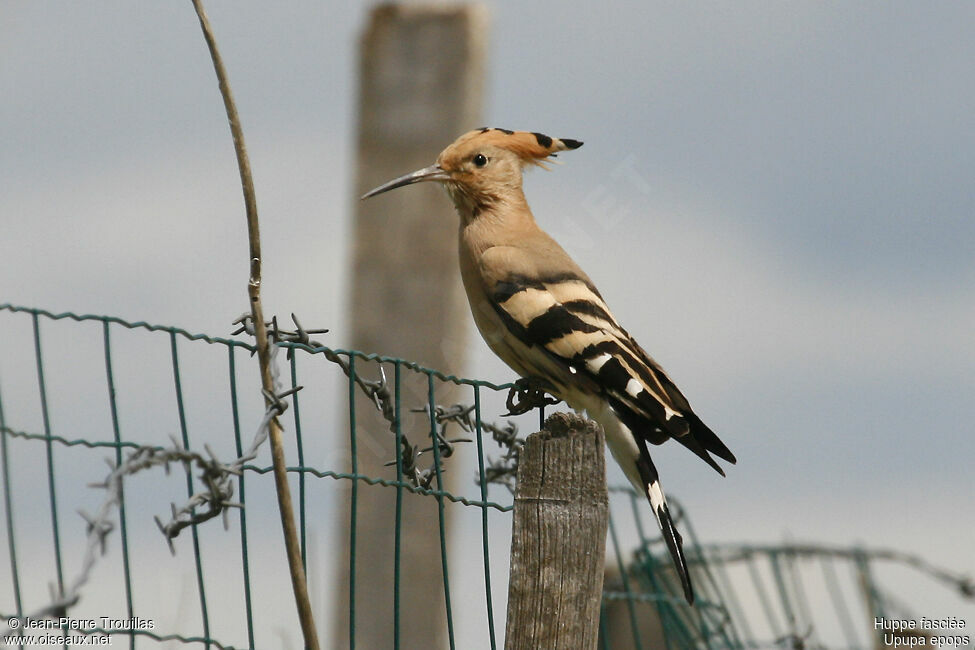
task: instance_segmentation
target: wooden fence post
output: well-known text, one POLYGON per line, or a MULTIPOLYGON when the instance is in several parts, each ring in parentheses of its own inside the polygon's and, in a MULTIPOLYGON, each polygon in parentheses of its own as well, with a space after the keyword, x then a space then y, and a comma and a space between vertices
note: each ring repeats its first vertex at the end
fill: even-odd
POLYGON ((598 424, 574 414, 558 413, 547 418, 542 430, 529 436, 520 454, 512 536, 505 648, 509 650, 575 650, 596 649, 598 635, 608 517, 608 499, 605 471, 604 436, 598 424))

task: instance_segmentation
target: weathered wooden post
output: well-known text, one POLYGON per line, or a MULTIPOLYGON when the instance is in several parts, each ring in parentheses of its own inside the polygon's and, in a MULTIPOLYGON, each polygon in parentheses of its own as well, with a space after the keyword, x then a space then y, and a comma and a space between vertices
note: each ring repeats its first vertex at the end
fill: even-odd
POLYGON ((519 457, 518 480, 515 499, 505 645, 506 650, 583 650, 596 648, 603 581, 608 509, 603 433, 598 424, 573 414, 558 413, 545 420, 543 430, 529 436, 519 457))

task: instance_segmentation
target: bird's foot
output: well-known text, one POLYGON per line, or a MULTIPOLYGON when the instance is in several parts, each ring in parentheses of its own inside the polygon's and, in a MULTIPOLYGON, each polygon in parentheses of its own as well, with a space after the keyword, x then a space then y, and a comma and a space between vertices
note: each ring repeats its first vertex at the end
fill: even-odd
POLYGON ((503 416, 512 416, 524 414, 536 408, 541 408, 547 405, 559 404, 560 400, 545 393, 551 388, 547 383, 534 379, 521 378, 516 381, 509 391, 506 401, 508 412, 503 416))

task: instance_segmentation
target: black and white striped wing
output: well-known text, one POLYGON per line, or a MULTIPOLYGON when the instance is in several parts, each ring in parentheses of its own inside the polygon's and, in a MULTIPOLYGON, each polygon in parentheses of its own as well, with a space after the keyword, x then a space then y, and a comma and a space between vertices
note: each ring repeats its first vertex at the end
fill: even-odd
POLYGON ((708 452, 735 463, 734 455, 693 412, 684 397, 660 366, 644 352, 616 321, 598 292, 588 280, 574 274, 548 278, 509 277, 495 285, 491 296, 496 309, 510 331, 535 353, 545 354, 564 366, 572 374, 591 381, 608 400, 622 421, 637 435, 654 444, 659 444, 670 438, 676 439, 723 474, 723 472, 708 452))

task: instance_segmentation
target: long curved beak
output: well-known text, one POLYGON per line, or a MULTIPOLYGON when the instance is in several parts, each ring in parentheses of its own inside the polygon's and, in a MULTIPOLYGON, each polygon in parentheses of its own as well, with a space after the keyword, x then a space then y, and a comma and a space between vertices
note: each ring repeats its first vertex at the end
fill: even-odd
POLYGON ((360 201, 394 189, 411 184, 426 181, 444 181, 449 180, 448 174, 441 168, 437 165, 433 165, 402 176, 377 187, 361 196, 360 201))

